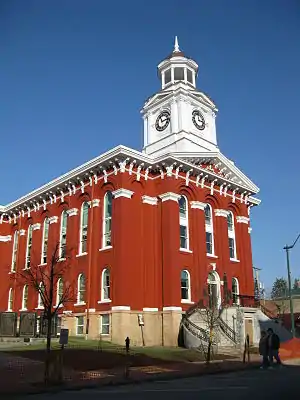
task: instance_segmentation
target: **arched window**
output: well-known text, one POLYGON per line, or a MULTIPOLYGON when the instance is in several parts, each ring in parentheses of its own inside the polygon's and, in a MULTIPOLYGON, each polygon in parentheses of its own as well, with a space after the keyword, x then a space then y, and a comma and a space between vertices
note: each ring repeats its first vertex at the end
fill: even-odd
POLYGON ((78 285, 77 302, 78 304, 85 303, 85 293, 86 287, 85 282, 85 278, 84 274, 80 274, 78 277, 78 285))
POLYGON ((82 254, 87 252, 87 245, 88 225, 88 214, 89 206, 88 202, 84 202, 82 205, 81 209, 80 226, 80 233, 79 254, 82 254))
POLYGON ((191 297, 190 280, 190 275, 188 271, 186 270, 182 270, 181 273, 181 298, 182 302, 187 301, 191 301, 191 297))
POLYGON ((103 248, 112 246, 111 236, 112 218, 112 194, 109 190, 105 195, 104 197, 103 214, 103 237, 102 244, 103 248))
POLYGON ((110 300, 110 296, 111 292, 110 287, 110 270, 107 268, 103 270, 102 274, 101 287, 102 287, 101 298, 102 301, 109 300, 110 300))
POLYGON ((67 227, 67 221, 68 215, 66 210, 64 210, 61 214, 60 236, 59 249, 59 258, 61 258, 61 259, 66 257, 66 247, 67 227))
POLYGON ((63 295, 63 289, 64 291, 63 284, 63 280, 64 279, 60 278, 57 280, 56 289, 56 306, 62 305, 63 295))
POLYGON ((18 248, 19 232, 16 230, 14 233, 13 246, 12 259, 11 272, 15 272, 16 270, 17 258, 18 248))
POLYGON ((8 304, 7 311, 13 311, 13 288, 10 288, 8 294, 8 304))
POLYGON ((206 242, 206 250, 207 254, 212 255, 214 255, 214 240, 213 227, 212 208, 210 204, 206 204, 204 211, 205 213, 205 222, 206 242))
POLYGON ((47 255, 48 245, 49 227, 49 219, 47 218, 45 218, 43 226, 43 234, 42 241, 41 260, 41 264, 46 264, 47 262, 47 255))
POLYGON ((188 250, 189 248, 189 236, 188 215, 188 201, 186 197, 182 195, 179 199, 179 210, 180 230, 180 249, 188 250))
POLYGON ((210 272, 208 276, 208 287, 209 307, 212 309, 219 308, 221 304, 220 291, 220 280, 218 274, 215 272, 210 272))
POLYGON ((25 266, 26 268, 30 268, 31 255, 32 241, 32 225, 29 225, 27 232, 27 238, 26 251, 26 255, 25 266))
POLYGON ((233 277, 232 280, 232 298, 233 304, 239 305, 239 283, 237 278, 233 277))
POLYGON ((24 285, 22 295, 22 310, 27 310, 28 300, 28 285, 26 285, 28 284, 24 285))
POLYGON ((232 212, 230 210, 227 217, 228 234, 229 246, 230 259, 236 259, 236 245, 235 234, 234 217, 232 212))
POLYGON ((42 281, 41 283, 40 281, 38 292, 38 308, 44 308, 43 297, 44 297, 43 294, 45 292, 45 288, 42 281))

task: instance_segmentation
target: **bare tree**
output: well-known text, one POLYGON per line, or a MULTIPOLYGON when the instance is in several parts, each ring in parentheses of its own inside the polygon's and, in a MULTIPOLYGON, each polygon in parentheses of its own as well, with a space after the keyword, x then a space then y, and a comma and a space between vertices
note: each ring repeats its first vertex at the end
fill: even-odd
POLYGON ((55 322, 59 307, 66 304, 68 302, 74 301, 74 285, 64 281, 64 276, 70 265, 71 256, 68 256, 69 252, 64 249, 63 260, 60 255, 61 251, 59 243, 57 244, 53 250, 51 256, 47 265, 37 265, 30 263, 30 266, 18 273, 20 280, 18 281, 22 284, 26 284, 34 289, 38 295, 39 302, 43 309, 43 319, 46 323, 47 333, 46 332, 47 341, 46 348, 45 371, 45 383, 49 383, 49 372, 51 347, 52 331, 55 322))

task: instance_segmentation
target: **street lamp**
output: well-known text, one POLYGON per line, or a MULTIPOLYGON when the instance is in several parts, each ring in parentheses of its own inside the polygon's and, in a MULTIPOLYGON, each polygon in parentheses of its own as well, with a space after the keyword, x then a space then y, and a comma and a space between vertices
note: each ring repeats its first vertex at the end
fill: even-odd
POLYGON ((287 272, 288 270, 288 288, 290 304, 291 325, 292 329, 292 336, 295 337, 295 324, 294 319, 293 304, 291 290, 291 276, 289 258, 289 250, 293 248, 297 242, 300 236, 300 234, 299 234, 293 244, 289 246, 287 244, 284 248, 284 250, 286 250, 287 272))

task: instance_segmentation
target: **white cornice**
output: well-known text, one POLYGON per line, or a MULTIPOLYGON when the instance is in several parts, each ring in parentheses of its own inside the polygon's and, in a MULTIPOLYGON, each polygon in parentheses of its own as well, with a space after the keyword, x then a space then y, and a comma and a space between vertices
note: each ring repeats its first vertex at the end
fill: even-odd
POLYGON ((159 195, 160 199, 161 197, 162 202, 168 201, 169 200, 173 201, 178 202, 178 199, 179 200, 181 196, 175 193, 171 192, 169 192, 159 195))
POLYGON ((216 209, 214 210, 215 212, 215 216, 219 216, 227 218, 227 217, 229 213, 229 211, 222 209, 216 209))
POLYGON ((237 216, 236 219, 237 223, 239 223, 248 224, 250 219, 248 217, 242 216, 237 216))
POLYGON ((204 210, 206 206, 206 203, 205 203, 198 201, 191 201, 190 204, 191 204, 191 208, 193 209, 197 209, 204 210))
POLYGON ((124 197, 130 199, 134 193, 133 191, 127 189, 121 188, 112 192, 112 194, 114 197, 115 198, 124 197))
POLYGON ((153 197, 145 195, 143 196, 142 197, 142 202, 145 204, 153 205, 157 205, 158 201, 157 197, 153 197))
POLYGON ((6 235, 8 236, 0 236, 0 242, 9 242, 11 241, 12 237, 11 235, 6 235))

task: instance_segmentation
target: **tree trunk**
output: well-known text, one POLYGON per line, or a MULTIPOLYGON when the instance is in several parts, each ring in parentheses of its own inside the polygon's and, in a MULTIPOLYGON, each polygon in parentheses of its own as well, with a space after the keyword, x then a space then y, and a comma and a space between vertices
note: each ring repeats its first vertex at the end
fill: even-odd
POLYGON ((52 327, 52 316, 51 312, 48 312, 47 315, 47 338, 46 351, 45 370, 45 382, 46 386, 50 382, 49 375, 51 362, 50 357, 51 351, 51 347, 52 327))

